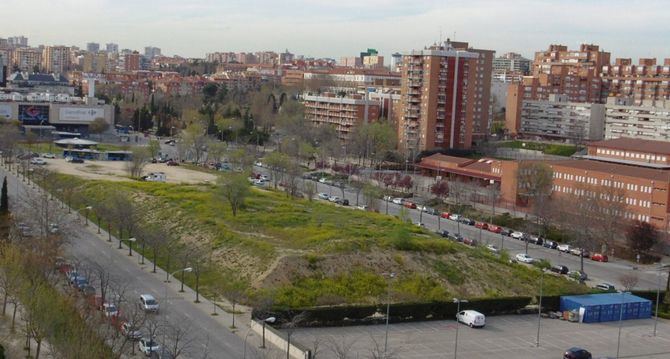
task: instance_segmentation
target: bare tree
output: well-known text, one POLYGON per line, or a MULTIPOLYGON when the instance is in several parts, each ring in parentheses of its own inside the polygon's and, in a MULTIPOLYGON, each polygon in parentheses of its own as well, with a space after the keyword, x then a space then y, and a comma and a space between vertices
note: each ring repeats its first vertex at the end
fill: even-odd
POLYGON ((328 337, 326 346, 336 359, 350 359, 354 357, 352 352, 352 348, 358 339, 358 338, 351 339, 347 339, 347 336, 343 335, 338 338, 332 337, 328 337))
POLYGON ((630 291, 636 286, 637 286, 639 279, 638 275, 634 273, 627 273, 629 274, 624 274, 619 277, 619 281, 623 287, 625 291, 630 291))
POLYGON ((250 191, 248 182, 245 175, 241 173, 233 173, 229 174, 226 174, 220 177, 217 182, 219 195, 224 198, 229 202, 233 215, 236 216, 238 210, 244 206, 244 202, 250 191))
POLYGON ((192 329, 187 326, 173 325, 169 325, 163 329, 166 333, 164 342, 163 344, 167 350, 172 356, 175 359, 181 358, 185 356, 189 356, 190 352, 194 345, 195 339, 192 334, 192 329))
POLYGON ((311 181, 304 181, 303 190, 307 199, 311 202, 316 194, 316 185, 311 181))
POLYGON ((132 178, 138 179, 142 176, 142 172, 144 168, 149 162, 151 155, 148 149, 143 147, 134 147, 132 153, 131 160, 126 162, 126 168, 128 175, 132 178))
POLYGON ((109 129, 110 125, 104 118, 97 118, 89 124, 89 132, 93 134, 98 134, 100 139, 102 139, 102 133, 106 132, 109 129))
POLYGON ((398 348, 385 348, 384 345, 379 342, 374 336, 370 335, 371 340, 372 344, 368 358, 371 359, 399 359, 400 357, 398 348))

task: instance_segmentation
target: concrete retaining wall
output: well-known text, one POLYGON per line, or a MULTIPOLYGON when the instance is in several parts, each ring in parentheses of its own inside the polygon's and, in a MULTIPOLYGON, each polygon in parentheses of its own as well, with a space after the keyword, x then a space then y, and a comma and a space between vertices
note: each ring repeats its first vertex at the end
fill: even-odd
MULTIPOLYGON (((266 345, 274 345, 285 353, 287 349, 287 342, 286 335, 280 332, 268 325, 265 325, 265 337, 266 345)), ((311 359, 311 352, 308 350, 297 344, 292 342, 289 349, 290 357, 296 359, 311 359)), ((250 327, 261 339, 263 335, 263 324, 253 319, 250 324, 250 327)))

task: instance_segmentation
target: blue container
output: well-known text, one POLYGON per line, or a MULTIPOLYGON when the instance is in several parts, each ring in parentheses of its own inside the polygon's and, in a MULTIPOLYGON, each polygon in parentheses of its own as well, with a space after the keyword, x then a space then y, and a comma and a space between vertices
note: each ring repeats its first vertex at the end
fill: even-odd
POLYGON ((573 296, 562 296, 560 300, 560 305, 561 311, 579 310, 584 308, 583 322, 588 323, 612 321, 617 321, 620 317, 625 320, 630 319, 642 319, 651 317, 651 301, 628 293, 605 293, 599 294, 573 296))

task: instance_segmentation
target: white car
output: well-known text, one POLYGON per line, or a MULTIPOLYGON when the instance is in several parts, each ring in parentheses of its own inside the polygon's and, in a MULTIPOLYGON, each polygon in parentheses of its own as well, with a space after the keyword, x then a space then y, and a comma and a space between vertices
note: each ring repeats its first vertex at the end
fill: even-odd
POLYGON ((531 264, 535 262, 535 259, 528 255, 524 253, 520 253, 515 256, 515 257, 517 261, 524 263, 531 264))
POLYGON ((485 316, 483 314, 473 310, 466 310, 459 312, 456 316, 458 322, 468 325, 472 328, 474 327, 483 328, 486 324, 485 320, 485 316))
POLYGON ((571 250, 572 249, 570 245, 566 244, 559 244, 556 248, 557 250, 562 252, 569 253, 571 250))
POLYGON ((138 340, 142 339, 143 335, 143 333, 131 323, 129 322, 124 322, 121 327, 121 331, 124 336, 129 339, 134 340, 138 340))
POLYGON ((330 196, 326 193, 319 193, 318 196, 318 198, 324 200, 328 200, 330 196))
POLYGON ((39 158, 35 157, 37 158, 32 158, 30 161, 31 164, 36 165, 46 165, 47 163, 46 161, 41 158, 39 158))
POLYGON ((336 196, 332 196, 328 198, 328 201, 333 202, 338 202, 340 199, 340 197, 336 196))
POLYGON ((257 161, 256 163, 255 161, 255 166, 259 167, 263 167, 263 163, 259 161, 257 161))
POLYGON ((515 231, 511 233, 510 237, 514 238, 515 239, 519 239, 517 240, 523 239, 524 235, 524 233, 522 232, 515 231))
POLYGON ((616 287, 612 284, 605 282, 604 282, 596 285, 595 288, 603 291, 612 292, 616 291, 616 287))
POLYGON ((368 207, 369 206, 363 205, 358 205, 360 206, 356 206, 356 209, 360 210, 367 211, 368 207))
POLYGON ((317 181, 320 183, 326 183, 327 179, 324 177, 321 178, 317 181))
POLYGON ((103 314, 104 312, 105 317, 114 317, 118 315, 119 313, 118 309, 115 304, 111 303, 104 303, 102 308, 103 314))
POLYGON ((57 157, 54 154, 50 153, 43 153, 41 156, 41 157, 50 159, 54 159, 57 157))
POLYGON ((160 350, 160 346, 155 340, 151 339, 142 338, 139 342, 139 348, 140 352, 141 352, 147 356, 151 356, 151 354, 156 352, 160 350))
POLYGON ((257 186, 264 186, 266 183, 266 181, 261 178, 262 179, 257 179, 253 181, 253 184, 257 186))
POLYGON ((451 214, 450 216, 449 214, 449 219, 455 221, 457 221, 462 217, 458 214, 451 214))
POLYGON ((399 205, 402 205, 403 203, 403 199, 401 198, 393 198, 392 201, 392 203, 399 205))
POLYGON ((494 253, 499 253, 499 248, 494 245, 490 244, 485 247, 490 251, 494 253))
POLYGON ((388 202, 392 201, 393 198, 391 196, 385 195, 383 198, 384 201, 388 202))
POLYGON ((146 312, 154 312, 158 313, 159 309, 159 305, 157 301, 152 295, 148 294, 144 294, 140 295, 140 308, 146 312))

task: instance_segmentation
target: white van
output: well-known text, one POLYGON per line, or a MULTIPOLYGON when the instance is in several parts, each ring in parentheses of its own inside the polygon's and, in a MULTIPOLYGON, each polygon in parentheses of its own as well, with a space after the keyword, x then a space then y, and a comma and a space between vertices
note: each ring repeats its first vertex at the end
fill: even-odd
POLYGON ((471 327, 478 327, 483 328, 485 325, 485 316, 477 311, 471 310, 465 310, 457 313, 457 321, 470 326, 471 327))

